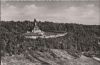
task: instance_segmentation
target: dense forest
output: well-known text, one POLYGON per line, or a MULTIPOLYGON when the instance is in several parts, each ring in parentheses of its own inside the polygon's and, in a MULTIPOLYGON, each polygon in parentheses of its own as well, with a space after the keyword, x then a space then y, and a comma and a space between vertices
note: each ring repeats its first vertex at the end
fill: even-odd
POLYGON ((84 51, 84 55, 89 56, 93 55, 98 54, 100 53, 100 45, 98 43, 98 37, 100 37, 100 25, 87 25, 71 23, 55 23, 47 21, 41 22, 40 20, 38 23, 39 28, 45 32, 67 32, 68 34, 66 36, 62 37, 46 39, 45 38, 43 39, 39 38, 35 39, 28 39, 23 36, 23 34, 27 32, 28 31, 32 31, 32 30, 34 27, 34 21, 30 21, 26 20, 27 21, 16 21, 18 22, 10 21, 0 21, 0 42, 1 54, 4 55, 2 56, 7 55, 22 54, 23 53, 27 50, 31 49, 32 50, 38 50, 42 52, 43 51, 49 51, 49 49, 61 49, 65 50, 69 52, 69 54, 71 54, 75 56, 77 56, 83 53, 84 51))

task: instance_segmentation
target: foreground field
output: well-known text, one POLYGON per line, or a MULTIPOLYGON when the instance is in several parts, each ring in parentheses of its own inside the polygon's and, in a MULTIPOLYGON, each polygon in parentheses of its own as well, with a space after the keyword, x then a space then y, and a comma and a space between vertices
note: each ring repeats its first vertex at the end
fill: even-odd
POLYGON ((87 57, 86 57, 82 55, 78 58, 76 58, 72 56, 69 54, 67 54, 69 53, 63 50, 53 49, 52 48, 49 52, 45 52, 35 51, 26 51, 25 54, 10 56, 2 57, 1 61, 1 65, 100 65, 100 62, 97 61, 91 58, 87 57))

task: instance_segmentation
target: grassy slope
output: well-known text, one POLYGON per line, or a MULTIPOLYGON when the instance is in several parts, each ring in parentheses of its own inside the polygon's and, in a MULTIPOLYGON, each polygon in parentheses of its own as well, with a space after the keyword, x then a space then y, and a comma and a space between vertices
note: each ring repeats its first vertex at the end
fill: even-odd
POLYGON ((81 58, 76 58, 68 54, 66 51, 62 50, 55 49, 51 49, 49 52, 45 52, 35 51, 27 51, 26 50, 25 55, 21 55, 11 56, 2 57, 2 60, 1 60, 3 64, 1 65, 100 65, 100 63, 97 61, 91 58, 86 57, 82 55, 82 56, 79 57, 81 58))

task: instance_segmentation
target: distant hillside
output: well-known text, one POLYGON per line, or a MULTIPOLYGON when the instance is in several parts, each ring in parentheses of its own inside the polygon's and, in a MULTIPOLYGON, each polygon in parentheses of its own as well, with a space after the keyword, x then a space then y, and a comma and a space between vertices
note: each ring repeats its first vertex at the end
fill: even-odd
MULTIPOLYGON (((65 32, 63 31, 72 32, 78 32, 89 33, 87 34, 91 33, 95 34, 100 37, 100 32, 99 34, 100 29, 100 25, 86 25, 71 23, 55 23, 47 21, 43 22, 39 21, 38 23, 38 27, 39 26, 41 30, 49 32, 65 32)), ((5 28, 10 32, 14 32, 16 29, 16 32, 23 33, 27 31, 27 30, 31 31, 34 27, 34 20, 33 22, 29 21, 25 20, 27 21, 22 21, 24 22, 20 21, 22 22, 18 21, 19 22, 9 21, 8 22, 2 21, 0 22, 0 26, 5 28)))
POLYGON ((40 28, 42 30, 46 32, 68 32, 68 34, 66 36, 57 38, 47 39, 43 39, 39 38, 35 40, 29 39, 27 39, 21 35, 28 31, 31 31, 34 27, 34 22, 26 21, 20 22, 19 20, 18 22, 10 21, 9 22, 1 21, 0 24, 0 35, 1 51, 2 55, 6 55, 7 54, 9 55, 20 54, 24 53, 24 51, 30 48, 33 50, 37 50, 42 51, 50 49, 60 49, 67 50, 69 53, 70 54, 77 57, 83 52, 84 52, 84 55, 89 56, 95 55, 100 53, 100 44, 99 46, 97 37, 100 37, 100 25, 87 25, 67 23, 60 23, 46 22, 48 21, 43 22, 39 21, 38 24, 38 25, 40 28))

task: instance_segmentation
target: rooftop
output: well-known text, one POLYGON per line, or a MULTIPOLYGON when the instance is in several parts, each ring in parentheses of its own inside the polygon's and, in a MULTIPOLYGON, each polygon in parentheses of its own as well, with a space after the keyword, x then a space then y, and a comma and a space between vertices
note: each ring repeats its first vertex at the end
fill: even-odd
POLYGON ((42 35, 37 33, 31 32, 29 33, 25 33, 24 36, 42 36, 42 35))

